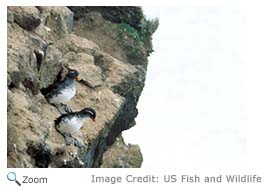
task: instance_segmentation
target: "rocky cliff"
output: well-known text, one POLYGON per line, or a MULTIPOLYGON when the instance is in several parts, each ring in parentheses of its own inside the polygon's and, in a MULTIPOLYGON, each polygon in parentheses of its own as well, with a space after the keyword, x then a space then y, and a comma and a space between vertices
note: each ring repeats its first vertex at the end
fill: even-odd
POLYGON ((136 117, 138 113, 136 106, 144 86, 147 66, 147 58, 152 51, 151 38, 158 25, 158 20, 146 20, 140 7, 8 7, 8 54, 7 67, 8 105, 7 109, 8 133, 8 167, 140 167, 142 162, 142 155, 137 145, 126 145, 120 133, 134 126, 136 117), (55 130, 54 120, 60 116, 59 112, 47 102, 41 91, 58 80, 62 80, 67 72, 66 66, 79 71, 81 80, 77 85, 77 92, 75 96, 68 104, 75 112, 87 107, 93 107, 97 113, 96 123, 86 121, 82 129, 74 135, 83 143, 82 149, 73 145, 66 146, 63 137, 55 130))

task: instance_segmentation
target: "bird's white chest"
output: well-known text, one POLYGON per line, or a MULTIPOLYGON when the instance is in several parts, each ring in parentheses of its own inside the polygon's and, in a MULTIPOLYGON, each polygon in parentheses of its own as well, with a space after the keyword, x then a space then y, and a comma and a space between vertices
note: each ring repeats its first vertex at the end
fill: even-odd
POLYGON ((75 85, 71 86, 73 87, 66 88, 61 91, 61 93, 53 97, 50 101, 52 103, 58 104, 62 103, 66 103, 70 100, 75 96, 76 90, 75 85))
POLYGON ((84 121, 84 120, 85 119, 74 117, 70 119, 65 119, 59 123, 58 128, 62 133, 68 134, 72 134, 79 130, 83 125, 84 121))

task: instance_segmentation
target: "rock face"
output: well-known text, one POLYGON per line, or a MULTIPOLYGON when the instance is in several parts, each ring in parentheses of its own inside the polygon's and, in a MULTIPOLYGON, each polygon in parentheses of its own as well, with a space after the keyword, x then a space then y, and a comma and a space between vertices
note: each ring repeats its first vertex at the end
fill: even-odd
POLYGON ((135 125, 135 118, 138 113, 136 106, 144 86, 146 74, 148 52, 152 51, 151 37, 157 26, 156 21, 148 21, 143 16, 142 11, 140 7, 114 8, 112 13, 104 15, 105 7, 83 7, 83 11, 76 7, 8 7, 8 63, 7 67, 8 105, 7 109, 8 121, 8 167, 140 167, 142 163, 142 157, 138 145, 126 145, 121 136, 121 132, 135 125), (96 124, 88 120, 84 123, 83 128, 74 135, 83 145, 81 149, 73 145, 66 146, 63 137, 55 130, 54 121, 60 115, 54 107, 48 103, 42 94, 41 89, 46 88, 57 80, 62 79, 67 72, 66 65, 71 68, 79 71, 81 80, 77 85, 77 92, 75 96, 68 104, 75 112, 87 107, 93 107, 97 113, 96 124), (131 57, 126 46, 137 48, 134 36, 141 33, 141 23, 147 21, 149 31, 147 38, 139 38, 141 53, 139 57, 136 53, 131 57), (125 21, 126 31, 124 39, 118 38, 117 34, 123 31, 118 27, 125 21))

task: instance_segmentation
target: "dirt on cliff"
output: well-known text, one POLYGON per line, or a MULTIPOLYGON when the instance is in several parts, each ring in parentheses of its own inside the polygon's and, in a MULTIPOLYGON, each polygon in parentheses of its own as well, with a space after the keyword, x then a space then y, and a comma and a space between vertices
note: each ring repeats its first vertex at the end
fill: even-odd
POLYGON ((126 145, 121 136, 121 132, 135 126, 135 118, 138 113, 136 106, 144 86, 147 64, 147 57, 152 50, 151 37, 158 25, 157 21, 148 21, 141 15, 142 11, 140 7, 111 7, 111 9, 104 7, 79 7, 8 7, 8 18, 7 22, 8 28, 7 93, 8 97, 7 120, 8 145, 7 149, 8 167, 136 167, 140 167, 142 163, 142 155, 137 145, 126 145), (97 111, 96 123, 87 120, 83 126, 75 135, 82 144, 82 149, 75 146, 66 146, 63 138, 55 129, 54 120, 61 115, 53 106, 49 104, 41 92, 45 88, 54 83, 60 77, 62 80, 67 72, 67 67, 78 70, 81 81, 76 84, 77 92, 74 98, 68 104, 75 112, 87 107, 92 107, 97 111), (141 25, 147 23, 149 32, 146 37, 142 32, 141 25), (130 53, 129 48, 141 49, 130 53), (123 34, 126 38, 120 38, 123 34), (114 17, 119 19, 113 20, 114 17), (139 44, 135 40, 139 40, 139 44))

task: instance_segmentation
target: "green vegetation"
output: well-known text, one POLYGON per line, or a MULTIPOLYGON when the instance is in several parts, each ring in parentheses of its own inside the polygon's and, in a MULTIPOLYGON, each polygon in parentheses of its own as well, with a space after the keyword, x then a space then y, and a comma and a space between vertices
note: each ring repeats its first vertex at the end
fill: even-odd
POLYGON ((131 57, 138 56, 142 56, 143 54, 142 50, 144 45, 143 40, 140 35, 138 31, 128 24, 126 23, 122 23, 120 24, 119 24, 116 30, 116 38, 120 43, 123 47, 126 52, 128 58, 131 57))
POLYGON ((141 7, 110 7, 109 9, 103 8, 105 10, 101 11, 103 17, 109 21, 109 24, 102 30, 109 35, 112 33, 114 41, 115 39, 123 50, 128 60, 132 64, 142 64, 147 62, 147 58, 149 54, 153 52, 152 43, 152 35, 158 27, 159 23, 159 19, 148 20, 143 13, 141 7))
POLYGON ((133 27, 127 23, 121 23, 117 25, 115 35, 116 35, 116 39, 122 46, 126 53, 126 54, 129 59, 134 59, 141 56, 145 57, 146 56, 154 50, 152 50, 151 41, 151 36, 155 31, 157 28, 159 23, 157 19, 153 20, 148 20, 144 17, 137 28, 139 29, 137 29, 133 27))

